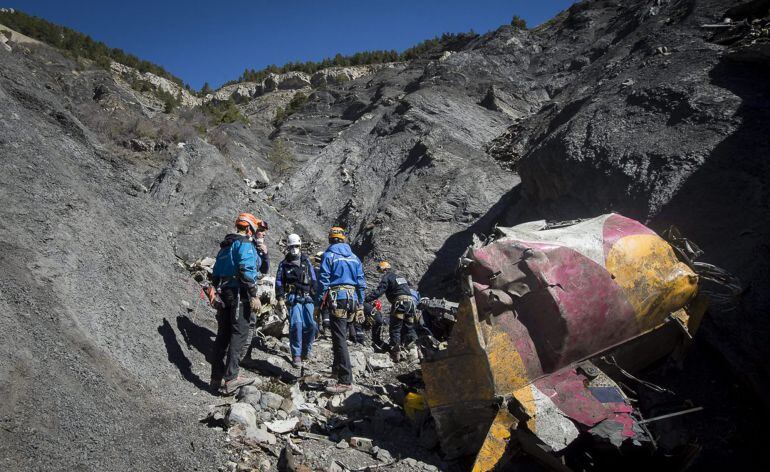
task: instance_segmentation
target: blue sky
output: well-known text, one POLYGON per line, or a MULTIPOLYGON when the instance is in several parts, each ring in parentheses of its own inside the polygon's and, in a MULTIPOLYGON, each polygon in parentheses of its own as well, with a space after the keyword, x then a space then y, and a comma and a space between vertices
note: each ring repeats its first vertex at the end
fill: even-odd
POLYGON ((363 50, 384 49, 404 50, 422 40, 447 32, 463 32, 472 29, 479 33, 487 32, 509 22, 514 13, 525 18, 531 27, 544 22, 574 2, 570 0, 465 0, 358 1, 346 0, 220 1, 140 0, 128 1, 0 0, 0 7, 12 7, 80 31, 106 43, 161 65, 197 89, 207 81, 215 87, 240 75, 245 67, 259 69, 270 64, 280 65, 290 61, 319 60, 337 53, 348 54, 363 50))

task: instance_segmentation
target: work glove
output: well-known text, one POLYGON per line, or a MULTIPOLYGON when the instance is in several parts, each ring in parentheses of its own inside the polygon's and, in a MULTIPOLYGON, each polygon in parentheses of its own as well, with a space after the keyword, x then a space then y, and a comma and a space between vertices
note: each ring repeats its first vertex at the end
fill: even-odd
POLYGON ((355 314, 354 319, 356 323, 361 324, 365 321, 365 315, 363 307, 359 306, 356 311, 355 314))
POLYGON ((286 308, 286 304, 285 299, 281 298, 277 301, 279 307, 282 309, 284 309, 286 308))

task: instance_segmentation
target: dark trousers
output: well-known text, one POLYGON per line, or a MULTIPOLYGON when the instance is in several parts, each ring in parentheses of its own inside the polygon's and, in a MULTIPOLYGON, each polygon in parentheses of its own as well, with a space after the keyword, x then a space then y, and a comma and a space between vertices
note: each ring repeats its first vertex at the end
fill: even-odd
MULTIPOLYGON (((352 372, 347 344, 348 328, 347 317, 338 317, 327 310, 327 316, 329 316, 331 337, 332 341, 333 357, 332 373, 337 375, 339 384, 352 384, 352 372)), ((347 309, 347 300, 337 300, 337 307, 340 309, 347 309)))
POLYGON ((359 344, 363 344, 365 340, 365 336, 364 332, 363 327, 360 323, 352 322, 348 322, 348 329, 349 339, 354 342, 359 344))
POLYGON ((383 346, 382 335, 382 330, 384 323, 382 312, 376 311, 373 316, 372 331, 372 341, 373 345, 381 347, 383 346))
POLYGON ((390 338, 390 346, 393 351, 398 350, 402 344, 406 345, 417 339, 415 328, 415 312, 414 305, 410 303, 404 304, 396 302, 391 313, 390 318, 389 334, 390 338))
POLYGON ((215 384, 219 383, 223 377, 226 382, 238 377, 241 352, 248 337, 249 327, 248 313, 239 311, 239 296, 237 288, 223 288, 221 297, 225 305, 223 309, 218 310, 216 318, 218 326, 214 346, 211 380, 215 384))

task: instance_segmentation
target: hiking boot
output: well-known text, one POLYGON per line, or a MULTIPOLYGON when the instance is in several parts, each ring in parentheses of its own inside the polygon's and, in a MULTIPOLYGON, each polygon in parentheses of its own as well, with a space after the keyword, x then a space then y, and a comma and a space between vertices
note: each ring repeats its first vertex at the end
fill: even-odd
POLYGON ((229 396, 235 394, 240 387, 252 384, 256 380, 253 378, 247 378, 239 376, 238 377, 229 381, 226 381, 223 390, 224 395, 229 396))
POLYGON ((302 358, 299 356, 295 356, 293 359, 292 366, 297 369, 300 369, 302 366, 302 358))
POLYGON ((209 383, 209 389, 210 393, 214 394, 218 393, 223 386, 222 383, 222 379, 211 379, 209 383))
POLYGON ((340 394, 348 391, 352 389, 352 385, 348 384, 342 384, 338 383, 338 384, 327 386, 325 389, 326 392, 332 394, 340 394))

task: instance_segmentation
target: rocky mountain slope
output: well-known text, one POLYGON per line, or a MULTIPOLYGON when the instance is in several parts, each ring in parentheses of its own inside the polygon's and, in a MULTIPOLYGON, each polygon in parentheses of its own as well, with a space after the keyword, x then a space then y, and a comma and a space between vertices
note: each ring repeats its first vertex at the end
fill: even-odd
MULTIPOLYGON (((768 232, 768 116, 767 1, 732 10, 740 1, 658 0, 629 3, 605 1, 581 2, 533 31, 507 26, 407 62, 312 76, 270 77, 270 84, 235 84, 206 97, 189 97, 170 115, 153 91, 132 87, 130 70, 104 69, 51 48, 1 33, 0 66, 0 240, 4 274, 0 276, 1 396, 0 456, 5 470, 125 470, 211 470, 222 463, 220 437, 196 423, 205 405, 217 401, 203 391, 208 368, 203 347, 213 325, 203 309, 190 314, 202 328, 195 333, 180 321, 197 302, 197 289, 176 262, 211 255, 237 212, 246 208, 271 222, 270 249, 277 259, 280 239, 294 230, 320 250, 329 224, 345 224, 374 284, 373 264, 384 257, 415 281, 424 294, 454 296, 454 264, 474 235, 487 235, 495 224, 512 224, 532 218, 570 219, 616 210, 661 229, 674 224, 706 250, 705 260, 722 265, 740 277, 746 289, 736 304, 712 308, 694 357, 709 363, 718 358, 759 392, 767 392, 768 232), (245 120, 215 120, 203 103, 235 107, 245 120), (296 111, 278 123, 273 120, 279 107, 285 110, 301 92, 296 111), (728 14, 735 24, 707 29, 728 14)), ((719 381, 719 386, 692 381, 691 389, 712 389, 713 404, 726 403, 723 423, 744 424, 755 400, 748 394, 733 395, 731 375, 720 364, 697 373, 719 381)))

